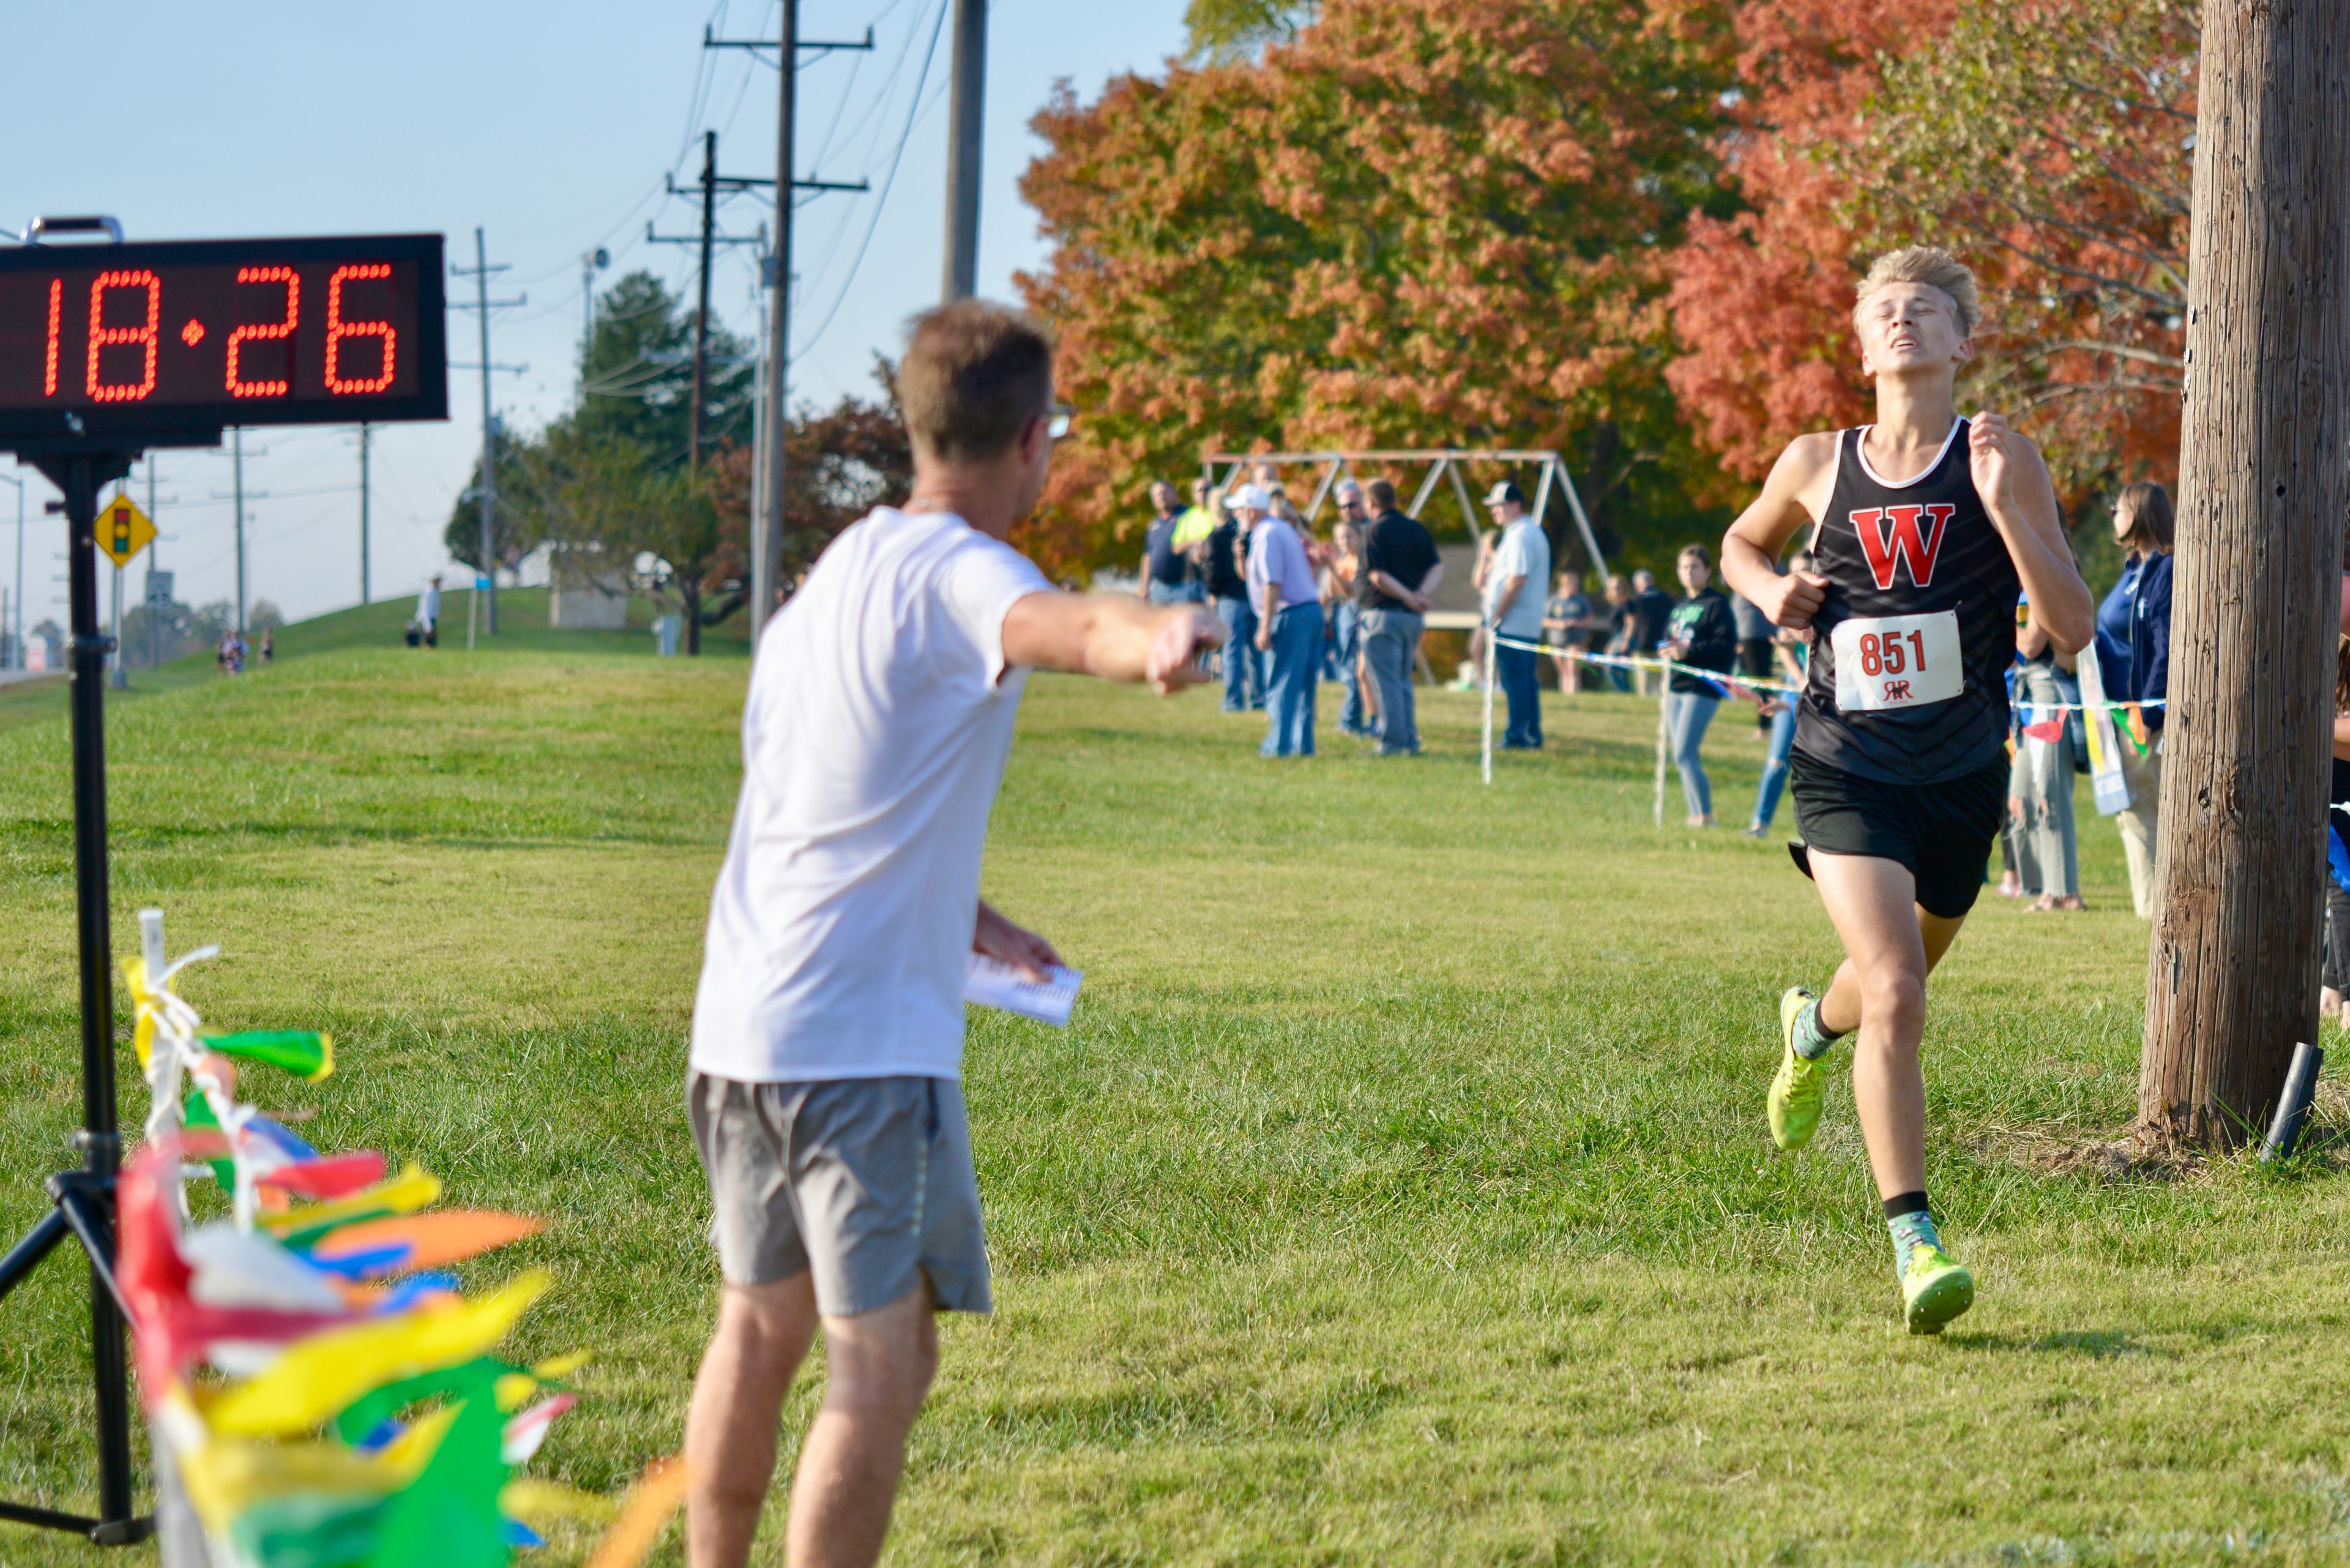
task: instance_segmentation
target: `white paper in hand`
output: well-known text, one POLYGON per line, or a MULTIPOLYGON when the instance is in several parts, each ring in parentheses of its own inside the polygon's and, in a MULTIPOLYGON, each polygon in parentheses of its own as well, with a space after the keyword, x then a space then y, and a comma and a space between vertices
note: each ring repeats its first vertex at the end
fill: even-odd
POLYGON ((965 1002, 998 1008, 1058 1027, 1067 1025, 1082 979, 1081 971, 1057 965, 1046 971, 1047 979, 1042 983, 1029 981, 1014 967, 975 952, 972 954, 962 995, 965 1002))

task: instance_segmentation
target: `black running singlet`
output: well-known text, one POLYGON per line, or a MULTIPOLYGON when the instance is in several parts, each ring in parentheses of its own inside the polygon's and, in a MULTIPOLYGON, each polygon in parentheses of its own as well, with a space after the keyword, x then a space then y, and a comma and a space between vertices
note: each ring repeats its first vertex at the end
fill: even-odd
POLYGON ((1813 621, 1816 635, 1798 716, 1795 747, 1818 762, 1856 775, 1896 784, 1933 784, 1982 770, 2000 754, 2010 720, 2004 674, 2013 656, 2020 581, 2004 541, 1991 523, 1971 480, 1966 421, 1959 420, 1929 469, 1906 485, 1887 483, 1869 469, 1861 447, 1866 426, 1839 432, 1838 464, 1828 506, 1812 537, 1816 571, 1831 584, 1813 621))

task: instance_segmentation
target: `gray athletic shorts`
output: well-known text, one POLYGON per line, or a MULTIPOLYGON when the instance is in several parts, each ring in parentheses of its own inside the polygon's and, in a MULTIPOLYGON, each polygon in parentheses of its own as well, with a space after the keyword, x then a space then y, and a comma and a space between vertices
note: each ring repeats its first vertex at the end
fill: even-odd
POLYGON ((747 1084, 695 1073, 689 1075, 687 1091, 691 1125, 715 1205, 711 1231, 725 1280, 737 1284, 768 1284, 810 1270, 820 1313, 855 1316, 903 1297, 926 1272, 940 1310, 981 1313, 992 1311, 989 1268, 962 1095, 954 1080, 918 1076, 747 1084))

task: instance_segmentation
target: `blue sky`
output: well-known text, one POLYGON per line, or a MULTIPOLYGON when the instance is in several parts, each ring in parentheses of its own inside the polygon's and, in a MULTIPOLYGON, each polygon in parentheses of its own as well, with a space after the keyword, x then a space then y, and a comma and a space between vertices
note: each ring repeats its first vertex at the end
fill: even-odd
MULTIPOLYGON (((692 249, 644 243, 648 218, 665 234, 691 232, 692 203, 662 198, 662 176, 698 173, 700 132, 718 130, 723 172, 772 174, 777 74, 743 51, 702 51, 705 22, 722 36, 774 36, 774 0, 579 0, 567 5, 414 0, 397 5, 95 0, 80 5, 16 7, 8 26, 15 68, 0 100, 0 225, 15 230, 34 214, 109 212, 138 239, 341 232, 440 231, 468 264, 476 224, 486 229, 491 261, 513 264, 499 290, 529 301, 494 318, 494 355, 529 369, 496 379, 496 405, 519 426, 560 410, 571 398, 581 319, 580 254, 601 243, 614 253, 610 278, 640 265, 690 289, 692 249)), ((798 127, 804 176, 872 181, 876 194, 808 196, 795 213, 795 401, 870 390, 868 366, 940 287, 949 39, 938 23, 950 0, 801 0, 805 37, 877 39, 872 54, 814 57, 803 67, 798 127), (914 89, 934 34, 927 86, 914 89)), ((1115 5, 999 0, 992 6, 980 268, 982 293, 1009 296, 1012 274, 1044 255, 1015 182, 1039 145, 1024 123, 1065 76, 1089 99, 1113 73, 1154 70, 1182 45, 1181 0, 1125 0, 1115 5)), ((356 443, 348 429, 256 431, 249 458, 251 588, 298 618, 358 598, 356 443)), ((440 534, 479 442, 477 381, 454 371, 450 424, 385 428, 374 442, 373 582, 377 597, 411 593, 442 561, 440 534)), ((175 452, 159 457, 162 565, 178 572, 180 597, 203 603, 234 592, 228 458, 175 452)), ((36 504, 25 557, 29 623, 63 613, 62 539, 36 504)), ((749 255, 736 251, 714 269, 713 312, 748 333, 756 318, 749 255)), ((0 489, 0 581, 14 590, 13 495, 0 489)), ((765 215, 759 197, 741 197, 721 213, 723 231, 750 233, 765 215)), ((471 360, 471 315, 452 313, 452 357, 471 360)))

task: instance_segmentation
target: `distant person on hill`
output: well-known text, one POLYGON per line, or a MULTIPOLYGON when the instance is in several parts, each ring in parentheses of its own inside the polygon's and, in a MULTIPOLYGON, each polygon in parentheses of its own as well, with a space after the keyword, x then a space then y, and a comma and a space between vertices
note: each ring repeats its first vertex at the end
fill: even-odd
POLYGON ((1420 750, 1412 680, 1426 614, 1444 569, 1428 529, 1399 510, 1394 484, 1381 477, 1365 486, 1365 497, 1374 514, 1365 533, 1364 568, 1357 586, 1366 659, 1378 691, 1378 755, 1417 754, 1420 750))
POLYGON ((411 625, 414 634, 410 645, 414 647, 419 639, 426 647, 437 647, 437 624, 440 618, 440 609, 442 576, 436 574, 429 578, 426 587, 421 592, 411 625))
POLYGON ((1263 486, 1253 483, 1243 486, 1234 497, 1234 507, 1248 533, 1247 581, 1257 614, 1255 645, 1269 659, 1265 694, 1270 724, 1260 752, 1263 756, 1312 756, 1315 752, 1315 700, 1322 662, 1323 627, 1318 588, 1308 556, 1297 530, 1263 486))
POLYGON ((264 628, 259 652, 260 660, 265 666, 274 659, 274 628, 264 628))
POLYGON ((1149 487, 1158 514, 1145 530, 1145 551, 1139 573, 1145 596, 1151 604, 1161 606, 1200 602, 1204 595, 1189 559, 1179 550, 1175 537, 1184 514, 1179 505, 1180 496, 1174 486, 1161 480, 1149 487))
POLYGON ((1546 535, 1527 511, 1524 493, 1513 481, 1497 482, 1485 497, 1485 505, 1499 532, 1482 582, 1482 617, 1488 634, 1495 638, 1494 668, 1507 704, 1507 724, 1503 743, 1504 750, 1529 750, 1542 747, 1538 653, 1527 645, 1541 641, 1544 613, 1543 589, 1550 576, 1550 551, 1546 535))
POLYGON ((759 639, 743 715, 743 782, 711 912, 692 1025, 688 1109, 715 1207, 712 1231, 724 1278, 717 1326, 692 1391, 685 1441, 689 1552, 698 1568, 744 1564, 773 1478, 782 1403, 819 1328, 826 1338, 828 1389, 799 1450, 785 1551, 793 1564, 870 1565, 880 1554, 912 1425, 937 1366, 935 1312, 991 1310, 990 1275, 961 1085, 966 968, 975 952, 1042 980, 1055 950, 979 898, 983 841, 1028 670, 1089 673, 1171 691, 1203 679, 1194 659, 1222 637, 1205 608, 1059 592, 1003 539, 1042 490, 1052 454, 1052 346, 1042 328, 1012 309, 970 298, 918 316, 897 375, 915 469, 905 505, 878 508, 837 536, 759 639))

